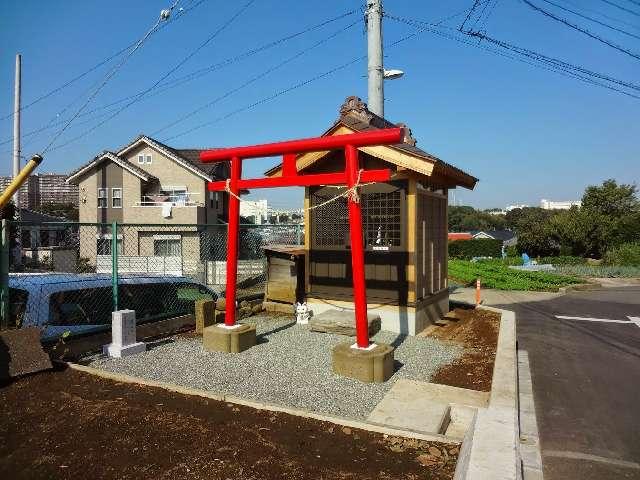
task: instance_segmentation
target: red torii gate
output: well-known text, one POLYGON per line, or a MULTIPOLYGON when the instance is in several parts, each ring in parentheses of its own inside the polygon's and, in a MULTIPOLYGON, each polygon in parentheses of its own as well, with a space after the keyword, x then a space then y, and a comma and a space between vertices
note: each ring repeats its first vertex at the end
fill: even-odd
MULTIPOLYGON (((311 138, 266 144, 205 151, 201 152, 200 158, 203 162, 230 161, 231 169, 230 179, 226 181, 209 182, 208 191, 229 191, 226 286, 225 325, 229 328, 236 327, 236 292, 239 226, 239 196, 242 189, 322 185, 344 185, 353 191, 362 182, 383 182, 390 179, 390 169, 365 170, 359 169, 358 147, 392 144, 401 142, 403 138, 403 131, 400 127, 350 134, 311 138), (299 175, 296 166, 296 155, 300 153, 343 149, 345 154, 345 172, 299 175), (276 156, 283 155, 282 177, 241 179, 243 159, 276 156)), ((351 195, 347 198, 349 217, 357 344, 357 348, 369 348, 369 343, 364 265, 364 255, 361 208, 357 195, 351 195)))

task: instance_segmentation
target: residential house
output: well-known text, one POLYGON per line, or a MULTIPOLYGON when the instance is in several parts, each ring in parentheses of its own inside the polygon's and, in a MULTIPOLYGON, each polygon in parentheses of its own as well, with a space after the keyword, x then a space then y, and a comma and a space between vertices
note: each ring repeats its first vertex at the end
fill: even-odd
POLYGON ((487 230, 485 231, 475 230, 470 232, 469 232, 473 239, 491 239, 502 240, 504 247, 512 246, 516 245, 518 238, 516 232, 509 230, 487 230))
POLYGON ((145 135, 140 136, 118 151, 104 151, 69 175, 66 181, 79 186, 79 220, 82 224, 80 234, 80 258, 90 266, 95 266, 97 271, 109 271, 111 267, 112 222, 125 225, 118 228, 116 242, 119 257, 118 266, 121 272, 158 272, 184 274, 204 274, 203 262, 212 257, 211 249, 219 243, 211 241, 212 225, 223 221, 226 210, 226 193, 207 192, 207 182, 228 178, 229 168, 227 163, 202 163, 199 158, 200 149, 181 149, 173 148, 145 135))
POLYGON ((470 234, 472 233, 464 232, 449 232, 448 235, 448 242, 464 240, 470 240, 474 237, 470 234))

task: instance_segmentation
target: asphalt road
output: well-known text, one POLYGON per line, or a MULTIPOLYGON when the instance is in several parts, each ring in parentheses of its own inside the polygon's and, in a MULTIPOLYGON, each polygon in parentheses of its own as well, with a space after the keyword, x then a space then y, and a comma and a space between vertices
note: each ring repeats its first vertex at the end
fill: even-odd
POLYGON ((544 474, 545 480, 578 480, 640 479, 640 324, 634 324, 627 316, 640 317, 640 286, 573 293, 548 300, 511 304, 503 307, 515 311, 517 316, 518 348, 528 352, 531 371, 544 474), (560 319, 555 315, 617 320, 625 323, 560 319))

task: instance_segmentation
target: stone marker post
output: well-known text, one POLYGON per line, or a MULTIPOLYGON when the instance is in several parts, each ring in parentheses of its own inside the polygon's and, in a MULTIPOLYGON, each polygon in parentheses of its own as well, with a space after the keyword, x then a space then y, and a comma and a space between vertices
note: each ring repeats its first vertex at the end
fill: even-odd
POLYGON ((136 319, 134 310, 120 310, 112 312, 112 343, 103 346, 103 353, 112 357, 122 357, 146 351, 146 344, 143 342, 136 342, 136 319))

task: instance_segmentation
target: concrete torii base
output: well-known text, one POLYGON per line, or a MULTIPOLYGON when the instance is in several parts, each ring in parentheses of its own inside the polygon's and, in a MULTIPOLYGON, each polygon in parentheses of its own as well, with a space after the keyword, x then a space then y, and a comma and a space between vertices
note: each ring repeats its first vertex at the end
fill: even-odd
POLYGON ((375 344, 371 344, 368 349, 363 349, 357 348, 353 343, 342 343, 334 347, 332 354, 332 367, 335 374, 353 378, 368 383, 381 383, 386 381, 394 374, 394 348, 390 345, 381 343, 375 344))
POLYGON ((205 350, 232 353, 239 353, 256 345, 256 327, 252 324, 237 324, 231 328, 224 325, 215 325, 207 327, 203 329, 203 346, 205 350))

